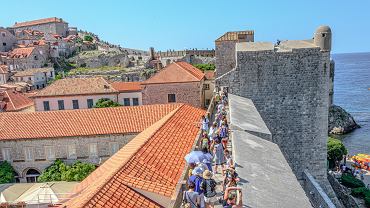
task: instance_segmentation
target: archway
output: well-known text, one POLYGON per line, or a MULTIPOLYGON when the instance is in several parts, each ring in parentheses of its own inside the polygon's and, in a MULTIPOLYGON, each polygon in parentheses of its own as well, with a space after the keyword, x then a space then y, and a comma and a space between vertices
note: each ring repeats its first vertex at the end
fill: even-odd
POLYGON ((37 179, 41 173, 38 170, 31 168, 27 170, 25 176, 27 183, 32 183, 37 182, 37 179))

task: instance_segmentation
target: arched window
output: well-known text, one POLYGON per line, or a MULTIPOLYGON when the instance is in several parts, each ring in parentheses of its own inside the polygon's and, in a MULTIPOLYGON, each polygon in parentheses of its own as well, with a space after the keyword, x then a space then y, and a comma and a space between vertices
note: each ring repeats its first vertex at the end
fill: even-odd
POLYGON ((32 183, 37 182, 37 178, 39 177, 40 173, 38 170, 30 168, 30 169, 27 170, 26 174, 25 178, 26 176, 27 183, 32 183))

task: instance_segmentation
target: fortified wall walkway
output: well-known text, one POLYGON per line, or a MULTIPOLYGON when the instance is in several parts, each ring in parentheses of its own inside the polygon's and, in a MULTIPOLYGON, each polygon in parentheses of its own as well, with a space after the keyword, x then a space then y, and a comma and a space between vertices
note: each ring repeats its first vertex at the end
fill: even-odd
POLYGON ((269 208, 276 208, 278 207, 291 208, 301 207, 299 208, 313 207, 284 157, 279 147, 275 143, 271 142, 271 134, 269 130, 251 100, 249 99, 229 94, 229 119, 230 123, 232 150, 233 157, 236 164, 236 170, 239 175, 240 181, 238 186, 242 187, 243 197, 243 207, 247 207, 256 208, 260 207, 269 208))

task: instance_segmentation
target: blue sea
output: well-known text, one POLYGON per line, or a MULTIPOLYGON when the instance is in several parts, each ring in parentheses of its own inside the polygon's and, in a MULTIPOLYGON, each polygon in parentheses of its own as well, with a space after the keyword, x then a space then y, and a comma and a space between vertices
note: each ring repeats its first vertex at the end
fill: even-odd
POLYGON ((339 105, 351 114, 362 128, 357 129, 352 132, 341 137, 343 142, 351 155, 359 153, 363 153, 370 154, 370 52, 368 53, 359 53, 337 54, 333 54, 332 57, 335 62, 334 98, 334 104, 339 105))

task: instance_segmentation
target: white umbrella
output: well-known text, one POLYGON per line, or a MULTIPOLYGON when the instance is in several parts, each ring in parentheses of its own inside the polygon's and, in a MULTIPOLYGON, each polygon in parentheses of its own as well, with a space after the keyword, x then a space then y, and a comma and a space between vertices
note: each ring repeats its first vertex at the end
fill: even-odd
POLYGON ((191 152, 185 156, 185 159, 188 164, 190 163, 194 163, 203 162, 203 160, 211 161, 212 157, 212 155, 208 153, 204 153, 201 151, 193 151, 191 152))

